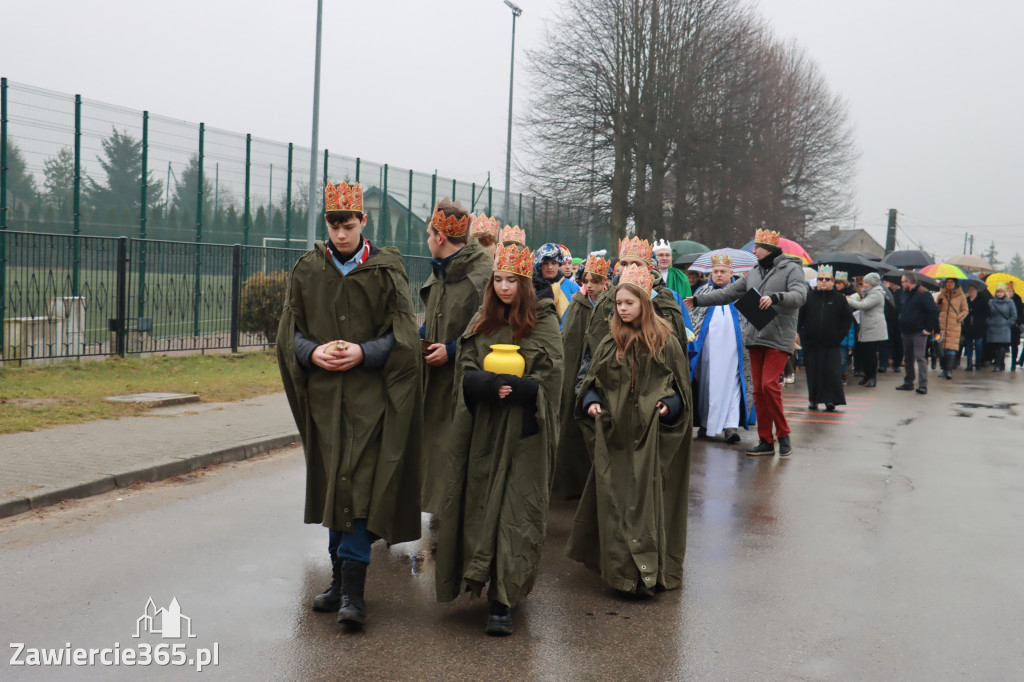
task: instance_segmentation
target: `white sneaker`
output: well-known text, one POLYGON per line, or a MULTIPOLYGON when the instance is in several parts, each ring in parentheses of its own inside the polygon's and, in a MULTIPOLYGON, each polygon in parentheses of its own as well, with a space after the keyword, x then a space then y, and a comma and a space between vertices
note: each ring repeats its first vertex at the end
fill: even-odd
POLYGON ((795 381, 795 375, 787 375, 785 378, 785 383, 789 384, 793 384, 795 381))

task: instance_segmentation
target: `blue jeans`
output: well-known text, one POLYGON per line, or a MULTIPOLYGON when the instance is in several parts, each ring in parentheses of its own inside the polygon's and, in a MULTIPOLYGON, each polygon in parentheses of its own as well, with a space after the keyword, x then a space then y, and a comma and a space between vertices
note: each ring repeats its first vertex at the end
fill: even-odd
POLYGON ((355 519, 353 523, 353 532, 336 531, 329 528, 329 553, 333 556, 337 556, 343 560, 355 560, 368 565, 371 557, 371 546, 374 539, 366 527, 366 519, 355 519))
POLYGON ((968 365, 976 367, 983 361, 984 355, 984 338, 970 339, 972 338, 965 338, 965 353, 968 365))

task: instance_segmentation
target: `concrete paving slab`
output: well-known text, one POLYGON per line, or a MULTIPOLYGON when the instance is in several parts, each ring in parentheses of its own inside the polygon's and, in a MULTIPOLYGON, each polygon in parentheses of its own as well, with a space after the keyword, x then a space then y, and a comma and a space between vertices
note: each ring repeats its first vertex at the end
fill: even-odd
POLYGON ((201 399, 199 395, 193 394, 163 393, 155 392, 141 393, 106 397, 105 400, 113 402, 120 402, 137 404, 149 407, 161 407, 194 403, 198 403, 201 399))

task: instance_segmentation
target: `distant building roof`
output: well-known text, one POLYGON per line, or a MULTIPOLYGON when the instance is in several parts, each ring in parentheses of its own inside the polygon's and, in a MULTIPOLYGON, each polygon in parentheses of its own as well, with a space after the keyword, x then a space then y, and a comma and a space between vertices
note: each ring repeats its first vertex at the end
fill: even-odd
POLYGON ((826 230, 820 230, 810 234, 805 238, 803 246, 813 255, 833 252, 870 254, 880 257, 884 256, 885 252, 884 247, 880 244, 866 231, 860 228, 844 230, 835 225, 826 230))

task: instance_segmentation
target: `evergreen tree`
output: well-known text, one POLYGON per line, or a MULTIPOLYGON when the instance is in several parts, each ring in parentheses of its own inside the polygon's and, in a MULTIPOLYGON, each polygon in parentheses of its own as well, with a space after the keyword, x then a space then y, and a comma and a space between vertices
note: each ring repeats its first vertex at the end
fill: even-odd
POLYGON ((36 200, 36 185, 34 176, 29 172, 23 155, 19 147, 12 142, 8 141, 7 146, 7 179, 8 207, 13 215, 16 208, 26 202, 36 200))
POLYGON ((1008 264, 1007 271, 1014 276, 1024 279, 1024 260, 1018 251, 1013 257, 1008 264))
MULTIPOLYGON (((132 209, 137 221, 140 206, 142 173, 142 143, 129 134, 120 132, 114 127, 112 135, 101 142, 103 153, 97 159, 105 175, 105 181, 102 185, 91 178, 86 179, 83 183, 83 201, 89 206, 107 214, 112 207, 119 210, 126 207, 132 209)), ((148 172, 147 202, 151 208, 159 204, 163 189, 162 182, 156 179, 152 172, 148 172)))
POLYGON ((980 255, 987 260, 991 266, 993 271, 997 271, 1002 264, 997 258, 998 253, 993 241, 990 245, 989 250, 980 255))
MULTIPOLYGON (((184 227, 194 230, 199 187, 198 178, 198 155, 194 154, 190 158, 185 168, 181 173, 173 193, 172 206, 177 209, 180 224, 184 227)), ((202 190, 203 194, 203 223, 212 223, 214 214, 214 186, 208 174, 204 173, 202 190)))
POLYGON ((65 147, 58 151, 57 157, 51 157, 44 162, 44 176, 45 198, 47 204, 55 209, 56 213, 62 216, 70 216, 73 208, 74 176, 74 153, 72 147, 65 147))

